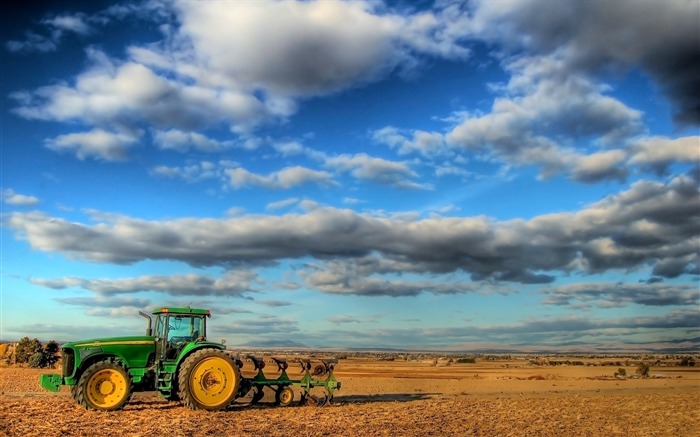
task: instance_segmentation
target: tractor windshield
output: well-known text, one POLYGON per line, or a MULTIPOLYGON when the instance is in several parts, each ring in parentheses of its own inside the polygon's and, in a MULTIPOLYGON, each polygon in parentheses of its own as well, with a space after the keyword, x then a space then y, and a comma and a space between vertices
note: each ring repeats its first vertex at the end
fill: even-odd
POLYGON ((175 343, 178 343, 184 341, 191 341, 195 340, 199 337, 204 335, 203 328, 203 316, 181 315, 169 315, 168 320, 168 341, 175 343))

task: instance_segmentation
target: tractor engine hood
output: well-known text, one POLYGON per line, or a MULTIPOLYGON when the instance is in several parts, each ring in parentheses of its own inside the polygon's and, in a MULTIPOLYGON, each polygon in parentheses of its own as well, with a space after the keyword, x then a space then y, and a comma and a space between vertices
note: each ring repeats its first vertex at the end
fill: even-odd
POLYGON ((81 366, 81 363, 91 357, 99 355, 107 355, 116 357, 122 361, 127 367, 143 367, 147 364, 148 359, 155 351, 155 336, 129 336, 105 338, 97 338, 72 342, 61 345, 65 355, 66 351, 74 351, 75 365, 81 366))

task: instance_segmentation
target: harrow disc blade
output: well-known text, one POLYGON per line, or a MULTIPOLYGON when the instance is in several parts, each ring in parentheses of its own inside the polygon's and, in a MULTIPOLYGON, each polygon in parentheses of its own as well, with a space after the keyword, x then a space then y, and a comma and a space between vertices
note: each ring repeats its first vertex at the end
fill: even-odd
POLYGON ((328 369, 325 364, 319 363, 315 365, 314 366, 312 372, 313 376, 322 376, 328 372, 328 369))
POLYGON ((263 387, 259 387, 254 389, 254 393, 250 402, 251 406, 256 404, 261 400, 262 400, 265 395, 264 390, 263 392, 263 387))

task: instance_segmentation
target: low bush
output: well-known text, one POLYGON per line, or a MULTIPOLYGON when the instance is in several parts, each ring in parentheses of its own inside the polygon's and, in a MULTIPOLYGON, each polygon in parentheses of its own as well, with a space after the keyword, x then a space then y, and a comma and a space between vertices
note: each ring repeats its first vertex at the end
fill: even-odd
POLYGON ((680 361, 678 365, 685 367, 694 367, 695 365, 695 361, 693 357, 691 356, 683 356, 680 361))
POLYGON ((636 370, 636 372, 640 377, 645 378, 649 377, 650 367, 650 365, 644 362, 640 363, 636 370))
POLYGON ((37 352, 30 356, 28 360, 28 364, 30 368, 42 368, 47 366, 45 356, 42 352, 37 352))

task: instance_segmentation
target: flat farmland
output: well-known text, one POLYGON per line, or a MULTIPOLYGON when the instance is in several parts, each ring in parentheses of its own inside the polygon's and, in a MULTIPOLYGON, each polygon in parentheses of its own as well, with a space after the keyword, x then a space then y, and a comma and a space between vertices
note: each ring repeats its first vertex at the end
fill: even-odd
MULTIPOLYGON (((86 411, 74 403, 65 387, 60 393, 48 393, 38 386, 41 370, 11 367, 0 368, 0 436, 115 435, 147 436, 160 435, 185 436, 195 435, 394 436, 436 435, 537 436, 700 436, 700 367, 651 366, 650 378, 634 378, 636 365, 613 365, 605 360, 592 360, 574 365, 536 365, 525 359, 483 361, 461 364, 438 359, 392 360, 361 357, 340 360, 335 373, 342 386, 331 404, 323 407, 300 406, 274 407, 271 392, 256 406, 248 405, 245 396, 227 410, 219 412, 194 411, 160 398, 153 392, 137 393, 123 410, 115 412, 86 411), (614 375, 622 367, 629 377, 617 379, 614 375)), ((290 365, 290 377, 298 377, 296 368, 290 365)))

